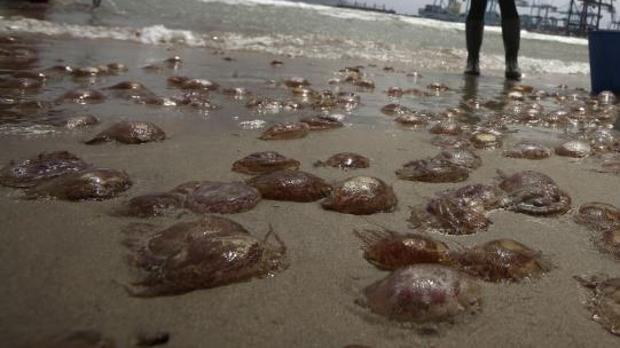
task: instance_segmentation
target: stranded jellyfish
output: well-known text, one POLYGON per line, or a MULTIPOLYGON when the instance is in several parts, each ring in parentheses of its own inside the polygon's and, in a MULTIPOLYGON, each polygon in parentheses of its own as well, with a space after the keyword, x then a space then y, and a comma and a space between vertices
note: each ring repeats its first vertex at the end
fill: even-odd
POLYGON ((587 305, 588 309, 592 312, 592 320, 598 323, 611 333, 620 336, 620 278, 613 278, 602 275, 593 275, 591 276, 576 276, 575 278, 585 287, 593 291, 593 296, 588 300, 587 305))
POLYGON ((277 140, 294 139, 306 137, 310 129, 310 127, 305 123, 297 122, 299 123, 283 123, 277 124, 271 127, 264 131, 260 138, 262 140, 277 140))
POLYGON ((251 186, 255 187, 265 199, 302 202, 308 202, 315 201, 324 197, 331 188, 324 180, 314 175, 301 171, 281 170, 257 176, 246 181, 251 186))
POLYGON ((433 82, 428 85, 427 86, 428 89, 438 92, 444 92, 449 90, 450 88, 446 85, 442 83, 437 82, 433 82))
POLYGON ((164 98, 156 97, 156 99, 151 100, 145 99, 145 102, 150 103, 159 101, 158 103, 161 105, 179 105, 192 107, 197 109, 206 111, 213 110, 219 108, 208 98, 208 94, 203 93, 194 91, 188 91, 172 98, 171 100, 164 98))
POLYGON ((317 161, 313 166, 326 166, 343 169, 352 169, 365 168, 369 167, 369 162, 370 162, 368 158, 358 154, 348 152, 344 152, 333 155, 324 161, 317 161))
POLYGON ((166 137, 165 132, 160 128, 151 122, 133 121, 122 121, 115 124, 96 135, 93 139, 84 142, 89 145, 98 144, 115 140, 115 141, 126 144, 137 144, 155 141, 163 141, 166 137))
POLYGON ((373 89, 375 88, 375 84, 374 81, 367 79, 358 79, 360 80, 355 80, 353 81, 353 85, 362 89, 373 89))
POLYGON ((575 222, 581 224, 598 231, 608 230, 616 227, 620 227, 620 210, 614 206, 610 204, 598 202, 589 202, 580 206, 574 217, 575 222))
POLYGON ((145 90, 146 88, 142 83, 135 81, 123 81, 111 86, 105 88, 105 89, 116 90, 145 90))
POLYGON ((551 149, 543 145, 535 143, 529 142, 522 142, 515 144, 511 149, 504 151, 504 157, 525 159, 536 160, 544 159, 550 157, 552 153, 551 149))
POLYGON ((382 107, 381 110, 382 113, 389 116, 400 115, 410 114, 414 114, 414 111, 405 106, 399 104, 391 103, 393 104, 388 104, 382 107))
POLYGON ((614 104, 616 101, 616 97, 614 93, 610 91, 601 91, 597 97, 597 100, 603 105, 607 105, 614 104))
POLYGON ((111 86, 106 88, 106 89, 114 91, 114 94, 120 97, 140 103, 155 105, 160 104, 165 104, 164 101, 153 92, 143 85, 142 83, 134 81, 124 81, 111 86))
POLYGON ((173 192, 177 192, 180 194, 186 193, 185 206, 189 209, 197 213, 213 213, 226 214, 243 212, 251 209, 255 207, 261 199, 261 195, 259 191, 253 187, 242 182, 234 182, 228 183, 220 182, 204 181, 202 182, 191 182, 179 185, 173 192))
POLYGON ((275 114, 281 112, 284 107, 284 103, 280 101, 271 98, 265 97, 252 97, 246 102, 246 107, 256 111, 262 114, 275 114))
POLYGON ((161 192, 149 193, 135 197, 124 203, 116 213, 121 215, 145 218, 170 214, 186 208, 198 214, 210 213, 229 214, 243 212, 254 208, 260 200, 261 196, 258 190, 242 182, 233 182, 229 183, 208 181, 192 181, 180 185, 168 192, 161 192))
MULTIPOLYGON (((422 225, 429 226, 440 230, 448 234, 460 235, 467 234, 472 234, 482 230, 486 230, 491 222, 485 215, 483 211, 476 210, 465 204, 458 198, 450 196, 440 196, 429 201, 426 206, 426 210, 421 214, 422 225), (430 216, 430 219, 424 216, 430 216)), ((415 210, 412 214, 410 221, 415 223, 416 215, 415 210)))
POLYGON ((502 147, 503 143, 500 136, 495 132, 481 131, 473 134, 469 139, 472 144, 475 148, 482 149, 494 149, 502 147))
POLYGON ((182 195, 169 192, 159 192, 155 193, 149 193, 132 198, 124 204, 122 208, 116 211, 117 214, 124 216, 128 216, 144 218, 166 215, 166 214, 171 213, 183 208, 184 202, 184 198, 182 195))
POLYGON ((99 120, 95 116, 91 115, 81 115, 77 116, 73 116, 57 120, 52 121, 53 126, 63 127, 69 129, 73 129, 86 127, 95 125, 99 123, 99 120))
POLYGON ((499 207, 503 195, 502 191, 495 186, 483 184, 472 184, 453 190, 449 190, 442 193, 439 195, 450 197, 458 201, 462 205, 478 211, 482 211, 494 209, 499 207))
POLYGON ((372 214, 380 212, 391 212, 396 208, 397 202, 397 198, 392 188, 380 179, 374 177, 364 176, 356 176, 335 184, 327 197, 322 203, 324 209, 337 211, 343 213, 362 215, 372 214))
POLYGON ((385 278, 374 283, 364 289, 366 304, 372 312, 394 320, 403 321, 411 321, 419 323, 438 322, 453 319, 460 314, 477 311, 481 303, 481 287, 470 277, 447 266, 435 264, 419 264, 396 270, 385 278))
POLYGON ((310 131, 316 131, 325 130, 343 127, 343 123, 329 116, 315 116, 313 117, 305 117, 299 120, 300 122, 308 125, 310 131))
POLYGON ((24 188, 31 187, 53 178, 81 171, 87 168, 88 164, 75 155, 66 151, 56 151, 48 153, 42 153, 33 158, 22 160, 12 161, 6 166, 0 169, 0 184, 11 187, 24 188))
POLYGON ((614 132, 609 129, 603 128, 601 129, 597 129, 592 132, 588 136, 592 151, 599 152, 607 152, 614 149, 618 145, 618 141, 614 135, 614 132))
POLYGON ((0 80, 0 89, 25 90, 32 90, 41 88, 43 84, 40 80, 31 78, 16 78, 9 80, 0 80))
POLYGON ((398 98, 402 97, 402 96, 405 92, 402 88, 395 86, 388 88, 388 90, 386 92, 387 95, 391 97, 398 98))
POLYGON ((103 200, 112 198, 121 192, 125 191, 131 187, 132 183, 129 177, 125 172, 104 168, 91 168, 79 172, 63 175, 42 183, 32 188, 27 192, 29 197, 36 198, 36 197, 53 198, 72 201, 87 200, 103 200))
POLYGON ((620 228, 617 228, 604 231, 597 242, 599 248, 602 252, 607 253, 612 255, 618 259, 620 259, 620 228))
POLYGON ((260 277, 272 275, 286 268, 287 264, 285 257, 286 248, 277 235, 271 231, 261 240, 254 237, 241 225, 226 218, 214 216, 205 216, 195 221, 178 223, 159 232, 155 231, 154 226, 146 224, 131 224, 125 230, 127 237, 123 243, 130 249, 129 263, 146 274, 139 281, 132 283, 128 290, 132 296, 146 297, 182 294, 196 290, 216 287, 260 277), (276 243, 269 242, 270 236, 276 243))
POLYGON ((213 91, 218 89, 219 85, 212 81, 205 79, 188 79, 182 82, 181 82, 179 88, 189 90, 194 90, 213 91))
POLYGON ((429 121, 429 117, 427 115, 414 113, 416 114, 406 114, 400 115, 394 119, 394 121, 404 126, 416 128, 417 127, 421 127, 427 125, 429 121))
POLYGON ((572 140, 574 141, 569 141, 560 145, 560 146, 556 147, 555 151, 557 155, 569 157, 580 158, 589 156, 592 152, 591 146, 587 142, 578 140, 572 140))
POLYGON ((295 76, 297 77, 292 77, 283 81, 286 86, 290 88, 296 88, 300 87, 309 86, 310 82, 304 78, 303 77, 299 77, 295 76))
POLYGON ((490 241, 474 247, 462 253, 458 258, 461 269, 465 272, 488 281, 496 282, 505 280, 512 281, 518 281, 524 278, 538 275, 546 272, 549 268, 548 264, 541 259, 541 253, 530 248, 512 239, 500 239, 490 241))
POLYGON ((466 148, 458 148, 450 147, 441 151, 435 158, 441 159, 453 163, 454 165, 464 167, 470 169, 476 169, 482 165, 482 160, 477 154, 466 148))
POLYGON ((509 176, 500 173, 504 179, 499 183, 499 187, 508 194, 503 200, 502 205, 518 212, 533 215, 543 215, 562 214, 569 210, 571 205, 571 199, 569 195, 563 191, 559 189, 555 182, 548 176, 542 173, 531 171, 522 171, 509 176))
POLYGON ((421 263, 429 263, 450 264, 453 262, 451 253, 448 247, 445 243, 423 235, 411 233, 403 234, 388 230, 371 230, 357 231, 356 229, 355 233, 363 242, 362 250, 364 251, 364 258, 379 269, 388 270, 395 270, 403 267, 421 263))
POLYGON ((486 230, 491 222, 486 216, 486 212, 499 206, 502 195, 501 191, 493 186, 481 184, 473 184, 454 190, 439 193, 436 198, 431 199, 423 208, 416 208, 412 209, 409 221, 413 227, 421 227, 425 228, 436 229, 446 233, 455 235, 472 234, 482 230, 486 230))
POLYGON ((252 94, 249 90, 243 87, 234 87, 232 88, 224 88, 222 91, 223 94, 227 96, 232 97, 239 100, 249 96, 252 94))
POLYGON ((87 89, 76 89, 67 92, 60 97, 59 101, 68 101, 80 104, 95 103, 102 103, 105 99, 105 95, 97 90, 87 89))
POLYGON ((268 173, 280 170, 298 170, 300 165, 299 161, 284 156, 275 151, 267 151, 265 152, 259 152, 253 153, 233 163, 232 170, 236 172, 253 175, 258 174, 268 173))
POLYGON ((94 77, 108 73, 109 69, 107 66, 102 65, 100 66, 95 66, 75 67, 71 72, 71 73, 74 77, 79 78, 90 77, 94 77))
POLYGON ((439 122, 432 126, 429 131, 433 134, 449 135, 453 136, 460 135, 463 131, 463 127, 457 122, 451 119, 447 119, 439 122))
POLYGON ((426 182, 433 183, 460 182, 466 180, 469 176, 469 171, 467 168, 457 165, 452 162, 442 158, 432 158, 428 159, 422 159, 409 162, 404 164, 402 168, 396 171, 398 178, 405 180, 426 182))
POLYGON ((201 90, 206 92, 216 90, 220 87, 218 84, 212 81, 205 79, 192 79, 188 77, 175 75, 171 76, 167 79, 168 83, 182 89, 189 90, 201 90))

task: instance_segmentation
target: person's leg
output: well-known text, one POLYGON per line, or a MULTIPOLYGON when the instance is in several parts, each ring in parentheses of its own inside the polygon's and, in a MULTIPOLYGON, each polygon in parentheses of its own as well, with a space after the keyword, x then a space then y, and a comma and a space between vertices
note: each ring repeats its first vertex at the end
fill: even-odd
POLYGON ((520 21, 514 0, 499 0, 502 22, 502 35, 505 51, 506 66, 505 75, 507 79, 519 80, 521 77, 521 72, 518 63, 518 55, 520 43, 520 21))
POLYGON ((471 5, 466 20, 466 44, 468 53, 466 69, 465 70, 465 74, 476 75, 480 75, 479 62, 479 54, 483 39, 484 23, 484 16, 487 4, 487 0, 471 0, 471 5))

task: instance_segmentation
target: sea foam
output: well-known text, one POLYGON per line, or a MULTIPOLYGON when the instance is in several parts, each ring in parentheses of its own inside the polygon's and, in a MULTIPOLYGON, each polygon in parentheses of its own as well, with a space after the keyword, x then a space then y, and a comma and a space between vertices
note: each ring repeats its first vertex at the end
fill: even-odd
MULTIPOLYGON (((316 34, 293 35, 281 34, 251 36, 232 32, 200 33, 188 30, 168 28, 162 25, 156 25, 139 28, 125 27, 108 27, 57 23, 43 20, 20 18, 0 18, 0 32, 37 34, 53 36, 64 36, 83 39, 110 39, 135 42, 152 45, 184 45, 192 47, 203 47, 229 51, 234 50, 260 52, 287 56, 337 60, 342 59, 406 63, 419 70, 457 71, 462 68, 462 59, 466 54, 464 50, 451 48, 418 48, 413 51, 395 44, 382 42, 341 39, 335 41, 333 37, 316 34)), ((588 63, 578 62, 569 62, 528 57, 520 57, 522 68, 525 72, 536 73, 589 73, 588 63)), ((496 55, 485 55, 482 59, 482 67, 487 70, 502 70, 504 66, 503 57, 496 55)))
MULTIPOLYGON (((340 8, 336 11, 333 7, 322 5, 280 0, 199 0, 205 3, 221 3, 233 5, 260 6, 267 6, 296 8, 308 10, 313 10, 317 13, 322 15, 344 19, 353 19, 369 21, 400 21, 411 25, 430 28, 440 30, 455 30, 464 31, 464 23, 443 21, 426 18, 392 14, 387 13, 363 11, 340 8)), ((550 41, 568 44, 581 45, 588 45, 587 39, 530 32, 522 30, 522 38, 527 39, 545 41, 550 41)), ((486 26, 484 31, 501 33, 501 28, 498 26, 486 26)))

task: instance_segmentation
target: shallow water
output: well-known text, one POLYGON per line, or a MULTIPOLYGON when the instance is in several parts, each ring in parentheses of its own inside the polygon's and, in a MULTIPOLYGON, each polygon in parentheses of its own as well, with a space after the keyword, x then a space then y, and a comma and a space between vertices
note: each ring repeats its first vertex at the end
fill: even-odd
MULTIPOLYGON (((349 10, 277 0, 186 0, 181 3, 159 0, 152 0, 147 3, 127 0, 106 0, 97 11, 89 11, 88 2, 57 0, 53 8, 45 7, 45 13, 41 16, 41 6, 31 5, 15 10, 6 9, 1 12, 0 27, 52 35, 60 34, 77 37, 106 37, 147 43, 180 42, 193 46, 243 50, 319 58, 342 59, 367 59, 389 63, 400 62, 408 63, 418 69, 456 72, 461 70, 465 53, 463 24, 442 22, 426 19, 349 10), (36 21, 14 17, 25 13, 36 21)), ((589 73, 587 43, 584 39, 545 35, 522 31, 521 66, 527 74, 556 73, 585 74, 589 73)), ((497 73, 503 69, 503 47, 499 28, 488 26, 485 35, 481 65, 483 69, 497 73)))
MULTIPOLYGON (((0 186, 0 277, 6 280, 0 288, 0 322, 5 346, 18 346, 31 340, 78 328, 95 328, 126 347, 138 331, 166 330, 171 333, 171 347, 275 347, 339 347, 352 343, 377 347, 446 346, 618 346, 618 340, 592 321, 583 303, 587 294, 571 276, 582 273, 605 272, 618 276, 618 261, 598 252, 590 239, 590 232, 572 222, 570 215, 540 219, 504 211, 492 212, 490 230, 468 236, 432 235, 453 245, 471 245, 496 238, 513 238, 544 253, 555 267, 547 276, 517 284, 483 284, 484 300, 481 312, 452 324, 441 325, 438 334, 424 335, 409 327, 384 320, 355 304, 363 287, 386 275, 363 260, 360 241, 352 234, 353 229, 381 227, 407 232, 408 206, 419 205, 436 192, 478 182, 493 182, 498 168, 510 173, 531 168, 548 174, 573 197, 573 206, 590 201, 603 201, 620 206, 620 199, 614 193, 619 177, 590 171, 598 164, 595 160, 572 160, 556 156, 540 161, 506 159, 497 151, 479 151, 484 164, 463 184, 427 184, 396 180, 394 171, 407 161, 437 154, 440 148, 430 145, 431 135, 425 129, 413 130, 401 127, 378 110, 392 100, 382 92, 391 86, 425 89, 434 80, 447 84, 451 90, 438 96, 421 97, 405 96, 399 102, 417 110, 440 110, 461 105, 474 94, 482 100, 505 101, 503 80, 492 75, 465 81, 461 74, 420 68, 421 78, 408 78, 404 72, 420 69, 405 62, 388 62, 397 72, 382 71, 387 63, 378 59, 323 59, 277 55, 181 45, 152 45, 107 39, 91 40, 26 34, 21 45, 36 51, 37 60, 19 69, 38 70, 60 63, 81 66, 119 61, 128 66, 129 72, 91 80, 64 78, 47 82, 41 93, 17 95, 5 90, 2 94, 29 100, 53 101, 65 91, 78 86, 105 87, 124 80, 138 80, 159 95, 174 96, 180 92, 166 85, 166 78, 173 74, 207 78, 227 87, 243 86, 257 94, 289 99, 287 88, 267 85, 266 80, 280 81, 293 76, 305 76, 315 89, 354 90, 361 96, 361 106, 346 115, 344 128, 312 134, 303 139, 266 142, 257 139, 262 130, 241 128, 241 121, 264 120, 268 124, 316 114, 313 110, 262 115, 244 108, 244 103, 214 92, 209 98, 220 107, 207 113, 189 108, 142 105, 109 95, 106 103, 87 105, 60 104, 52 107, 60 113, 87 112, 98 116, 103 123, 90 129, 68 130, 38 125, 37 113, 28 113, 28 118, 0 126, 0 165, 46 151, 69 150, 91 163, 127 171, 135 185, 119 198, 101 202, 24 201, 20 191, 0 186), (137 219, 113 217, 108 214, 124 200, 143 193, 166 190, 189 180, 233 181, 248 177, 229 170, 234 161, 252 152, 273 150, 302 161, 301 169, 333 181, 353 175, 374 175, 393 185, 400 202, 395 213, 359 217, 322 210, 319 204, 263 201, 252 211, 228 216, 244 225, 254 235, 261 238, 272 226, 288 247, 291 267, 277 276, 169 297, 141 299, 129 297, 122 286, 134 278, 125 261, 120 228, 137 219), (118 119, 149 120, 163 128, 170 138, 162 142, 132 146, 112 143, 87 147, 82 142, 118 119), (362 63, 377 85, 374 91, 360 91, 346 84, 338 87, 326 83, 340 68, 362 63), (315 161, 343 151, 355 151, 372 159, 370 168, 347 172, 311 166, 315 161), (185 60, 179 69, 150 74, 139 68, 177 54, 185 60), (281 68, 268 65, 273 58, 285 61, 281 68)), ((553 146, 571 134, 561 129, 512 126, 506 144, 530 138, 553 146)), ((552 92, 559 83, 588 88, 586 75, 567 76, 548 73, 532 76, 523 82, 552 92)), ((163 226, 196 217, 188 213, 179 217, 157 218, 149 221, 163 226)), ((490 109, 467 114, 471 123, 489 116, 490 109)), ((546 111, 561 107, 553 101, 546 100, 546 111)), ((51 10, 53 22, 65 17, 51 10)), ((1 69, 15 69, 6 63, 1 69)))

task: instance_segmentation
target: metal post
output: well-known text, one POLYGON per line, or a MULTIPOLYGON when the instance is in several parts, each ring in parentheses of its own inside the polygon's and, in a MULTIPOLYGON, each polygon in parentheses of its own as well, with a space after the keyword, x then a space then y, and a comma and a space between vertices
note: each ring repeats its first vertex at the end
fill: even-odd
POLYGON ((583 35, 583 33, 585 33, 587 25, 587 19, 588 7, 586 3, 584 2, 582 7, 582 11, 580 16, 579 33, 583 35))
POLYGON ((597 31, 599 29, 599 25, 601 17, 602 3, 602 1, 599 1, 598 4, 598 12, 596 22, 596 27, 597 31))
POLYGON ((568 16, 566 24, 566 33, 567 35, 570 34, 570 28, 572 20, 572 13, 574 2, 576 0, 571 0, 570 2, 568 16))

